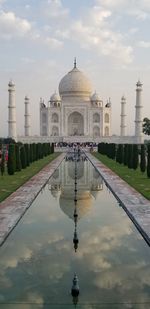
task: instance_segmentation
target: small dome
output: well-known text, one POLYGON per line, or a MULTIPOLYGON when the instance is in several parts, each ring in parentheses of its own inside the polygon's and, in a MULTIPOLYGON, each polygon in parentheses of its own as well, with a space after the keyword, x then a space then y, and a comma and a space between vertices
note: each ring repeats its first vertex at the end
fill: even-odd
POLYGON ((58 96, 60 95, 55 92, 50 98, 50 102, 60 102, 61 100, 60 96, 58 96))
POLYGON ((71 71, 62 78, 59 84, 59 92, 61 96, 79 96, 81 97, 86 96, 90 96, 91 94, 91 88, 92 90, 91 84, 89 80, 76 66, 76 62, 75 61, 74 67, 71 71))
POLYGON ((123 101, 126 101, 126 99, 124 95, 121 97, 122 102, 123 101))
POLYGON ((142 84, 140 80, 139 79, 136 85, 138 87, 142 87, 143 84, 142 84))
POLYGON ((10 87, 14 87, 15 85, 15 83, 11 80, 10 79, 8 86, 10 87))
POLYGON ((95 101, 98 102, 96 101, 101 101, 101 100, 98 94, 95 92, 91 97, 91 101, 95 101))

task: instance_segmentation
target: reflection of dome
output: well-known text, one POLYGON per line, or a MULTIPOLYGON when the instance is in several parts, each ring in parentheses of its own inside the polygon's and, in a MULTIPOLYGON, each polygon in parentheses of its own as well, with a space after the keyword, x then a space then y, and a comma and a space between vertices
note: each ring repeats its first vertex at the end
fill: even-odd
POLYGON ((50 102, 60 102, 61 100, 59 94, 58 94, 55 92, 50 98, 50 102))
POLYGON ((59 86, 59 92, 61 96, 90 96, 91 94, 91 84, 87 77, 80 71, 78 69, 76 66, 76 62, 73 69, 61 79, 59 86))
MULTIPOLYGON (((79 219, 85 216, 92 208, 92 196, 91 196, 89 191, 85 191, 84 193, 82 190, 83 196, 81 193, 78 198, 79 198, 77 202, 77 207, 78 219, 79 219)), ((66 199, 66 195, 62 195, 62 193, 59 200, 61 210, 70 218, 73 220, 74 220, 74 206, 75 208, 73 194, 72 192, 72 198, 71 196, 67 198, 66 199)))

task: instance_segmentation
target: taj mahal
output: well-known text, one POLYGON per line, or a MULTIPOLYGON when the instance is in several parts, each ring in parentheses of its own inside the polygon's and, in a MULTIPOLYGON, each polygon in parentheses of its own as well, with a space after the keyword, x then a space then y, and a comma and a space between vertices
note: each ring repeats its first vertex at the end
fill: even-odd
POLYGON ((16 140, 24 143, 41 142, 98 142, 102 141, 106 142, 125 143, 143 143, 142 126, 142 84, 139 80, 136 85, 135 121, 135 136, 126 136, 126 99, 123 95, 121 98, 120 129, 120 136, 113 136, 111 128, 112 116, 112 107, 110 97, 104 104, 104 102, 96 91, 93 94, 91 83, 88 77, 83 72, 78 69, 76 59, 75 57, 73 68, 60 80, 59 87, 59 93, 55 92, 50 97, 46 105, 43 98, 40 98, 39 110, 40 120, 40 136, 31 136, 30 131, 31 126, 30 115, 30 100, 28 96, 25 96, 24 131, 24 136, 17 136, 16 110, 15 85, 12 80, 9 82, 8 87, 9 96, 8 111, 8 136, 16 140))

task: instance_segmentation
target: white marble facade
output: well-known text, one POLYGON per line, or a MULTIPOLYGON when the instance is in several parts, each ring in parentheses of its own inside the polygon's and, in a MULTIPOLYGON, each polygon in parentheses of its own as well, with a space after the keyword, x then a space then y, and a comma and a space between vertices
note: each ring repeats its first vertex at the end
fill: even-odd
POLYGON ((74 64, 74 68, 64 76, 61 80, 59 84, 59 94, 55 93, 51 96, 49 101, 46 106, 42 98, 40 101, 40 135, 44 137, 44 136, 55 137, 82 137, 97 138, 105 136, 111 136, 111 105, 110 100, 105 105, 97 93, 92 94, 92 89, 91 84, 87 77, 77 68, 75 60, 74 64))

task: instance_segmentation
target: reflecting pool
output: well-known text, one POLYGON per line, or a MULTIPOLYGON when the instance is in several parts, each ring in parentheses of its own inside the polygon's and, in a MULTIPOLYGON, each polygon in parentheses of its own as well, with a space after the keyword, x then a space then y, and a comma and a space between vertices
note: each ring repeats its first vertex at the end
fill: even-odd
POLYGON ((89 161, 82 160, 76 163, 77 166, 75 170, 75 162, 70 160, 64 160, 34 202, 27 212, 0 249, 0 309, 25 309, 38 308, 43 309, 74 308, 91 309, 101 308, 118 309, 125 308, 146 309, 150 308, 150 249, 126 214, 89 161), (78 276, 80 292, 79 297, 72 297, 71 291, 74 274, 78 276), (77 180, 75 185, 75 176, 77 180))

